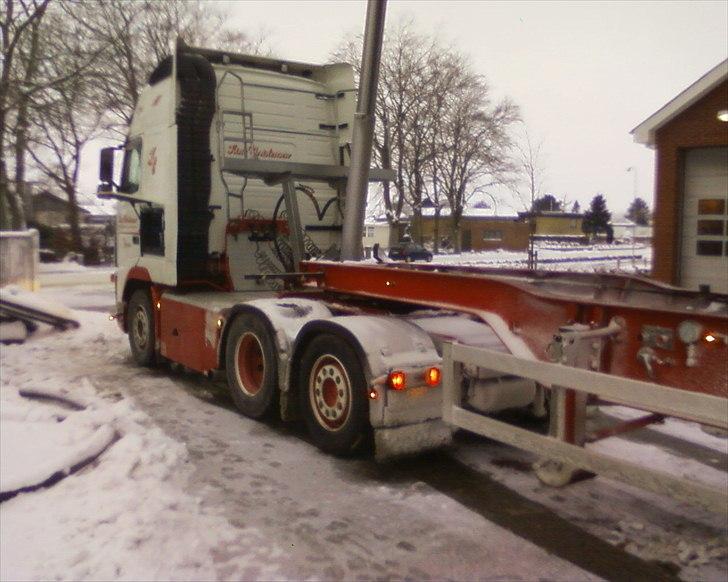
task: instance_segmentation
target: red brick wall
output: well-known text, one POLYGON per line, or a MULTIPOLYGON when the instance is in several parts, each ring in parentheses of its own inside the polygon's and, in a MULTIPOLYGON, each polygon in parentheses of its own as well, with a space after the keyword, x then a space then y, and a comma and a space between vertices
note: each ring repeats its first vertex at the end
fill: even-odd
POLYGON ((653 254, 652 277, 673 284, 678 284, 680 244, 679 238, 683 191, 683 166, 684 150, 697 147, 728 146, 728 123, 719 121, 716 116, 719 110, 728 109, 728 81, 726 81, 677 117, 658 130, 656 134, 656 194, 653 237, 653 254))

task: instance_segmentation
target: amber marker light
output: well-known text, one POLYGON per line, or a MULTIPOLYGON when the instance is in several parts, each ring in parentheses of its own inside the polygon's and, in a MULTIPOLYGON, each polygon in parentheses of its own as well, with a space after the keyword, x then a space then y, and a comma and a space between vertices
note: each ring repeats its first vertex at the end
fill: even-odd
POLYGON ((158 310, 161 309, 161 302, 157 301, 156 306, 156 307, 158 310))
POLYGON ((374 388, 370 389, 368 393, 368 397, 373 400, 379 399, 378 398, 378 393, 374 388))
POLYGON ((222 327, 223 323, 223 319, 221 318, 220 317, 217 321, 217 327, 220 328, 222 327))
POLYGON ((406 382, 406 376, 404 372, 400 371, 394 371, 389 374, 388 379, 388 385, 391 389, 396 390, 404 390, 406 382))
POLYGON ((432 367, 426 370, 425 377, 425 381, 427 385, 431 386, 435 386, 439 384, 441 380, 441 370, 436 367, 432 367))

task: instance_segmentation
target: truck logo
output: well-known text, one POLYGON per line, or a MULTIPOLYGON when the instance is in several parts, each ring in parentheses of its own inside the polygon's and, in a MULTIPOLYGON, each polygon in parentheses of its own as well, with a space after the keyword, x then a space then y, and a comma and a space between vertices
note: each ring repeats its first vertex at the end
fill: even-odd
POLYGON ((157 147, 153 147, 150 152, 148 158, 147 165, 151 168, 151 172, 154 176, 156 169, 157 160, 156 151, 157 147))
POLYGON ((261 148, 254 144, 249 144, 244 147, 234 143, 228 145, 226 152, 226 156, 246 157, 256 159, 288 160, 292 157, 291 153, 278 150, 271 148, 261 148))

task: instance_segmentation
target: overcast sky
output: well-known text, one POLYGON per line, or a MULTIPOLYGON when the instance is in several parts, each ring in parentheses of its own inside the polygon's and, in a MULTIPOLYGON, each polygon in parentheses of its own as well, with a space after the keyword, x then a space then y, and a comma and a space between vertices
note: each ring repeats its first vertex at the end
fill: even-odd
MULTIPOLYGON (((471 57, 474 68, 488 79, 495 97, 510 96, 519 106, 532 138, 543 139, 547 191, 580 202, 583 208, 598 191, 606 195, 610 210, 625 210, 633 195, 634 174, 626 171, 629 166, 636 167, 638 194, 651 204, 653 193, 654 152, 633 142, 629 131, 728 56, 728 1, 571 2, 427 1, 389 0, 387 15, 388 23, 411 17, 423 32, 433 32, 471 57)), ((267 30, 270 46, 278 57, 310 62, 324 62, 345 36, 363 32, 366 1, 244 1, 219 2, 232 13, 232 23, 247 31, 267 30)), ((87 161, 92 170, 84 179, 85 188, 94 189, 97 160, 87 161)))

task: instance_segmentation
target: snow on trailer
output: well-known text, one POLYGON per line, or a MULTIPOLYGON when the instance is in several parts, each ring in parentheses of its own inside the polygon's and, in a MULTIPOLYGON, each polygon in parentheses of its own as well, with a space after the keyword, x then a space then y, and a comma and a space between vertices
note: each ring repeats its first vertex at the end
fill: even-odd
MULTIPOLYGON (((354 122, 354 80, 349 65, 320 66, 179 46, 173 56, 159 64, 140 98, 126 142, 120 186, 113 184, 113 149, 102 152, 100 196, 119 199, 115 317, 129 336, 133 357, 142 366, 168 361, 208 375, 223 372, 236 405, 244 415, 258 419, 279 415, 285 420, 302 418, 314 443, 325 451, 345 456, 373 445, 377 458, 422 451, 451 442, 454 427, 476 428, 463 414, 485 415, 526 406, 538 417, 550 413, 553 433, 545 449, 513 436, 521 428, 500 425, 488 435, 537 451, 570 465, 545 464, 538 475, 547 482, 568 481, 575 467, 603 469, 554 443, 577 447, 602 435, 584 435, 585 389, 611 402, 630 403, 654 414, 613 428, 619 432, 669 415, 726 428, 726 298, 674 289, 634 277, 596 277, 523 271, 492 273, 482 269, 433 265, 406 268, 335 262, 341 254, 347 202, 354 122)), ((723 499, 700 489, 698 497, 713 507, 723 499)), ((392 172, 372 169, 368 178, 386 181, 392 172)))

